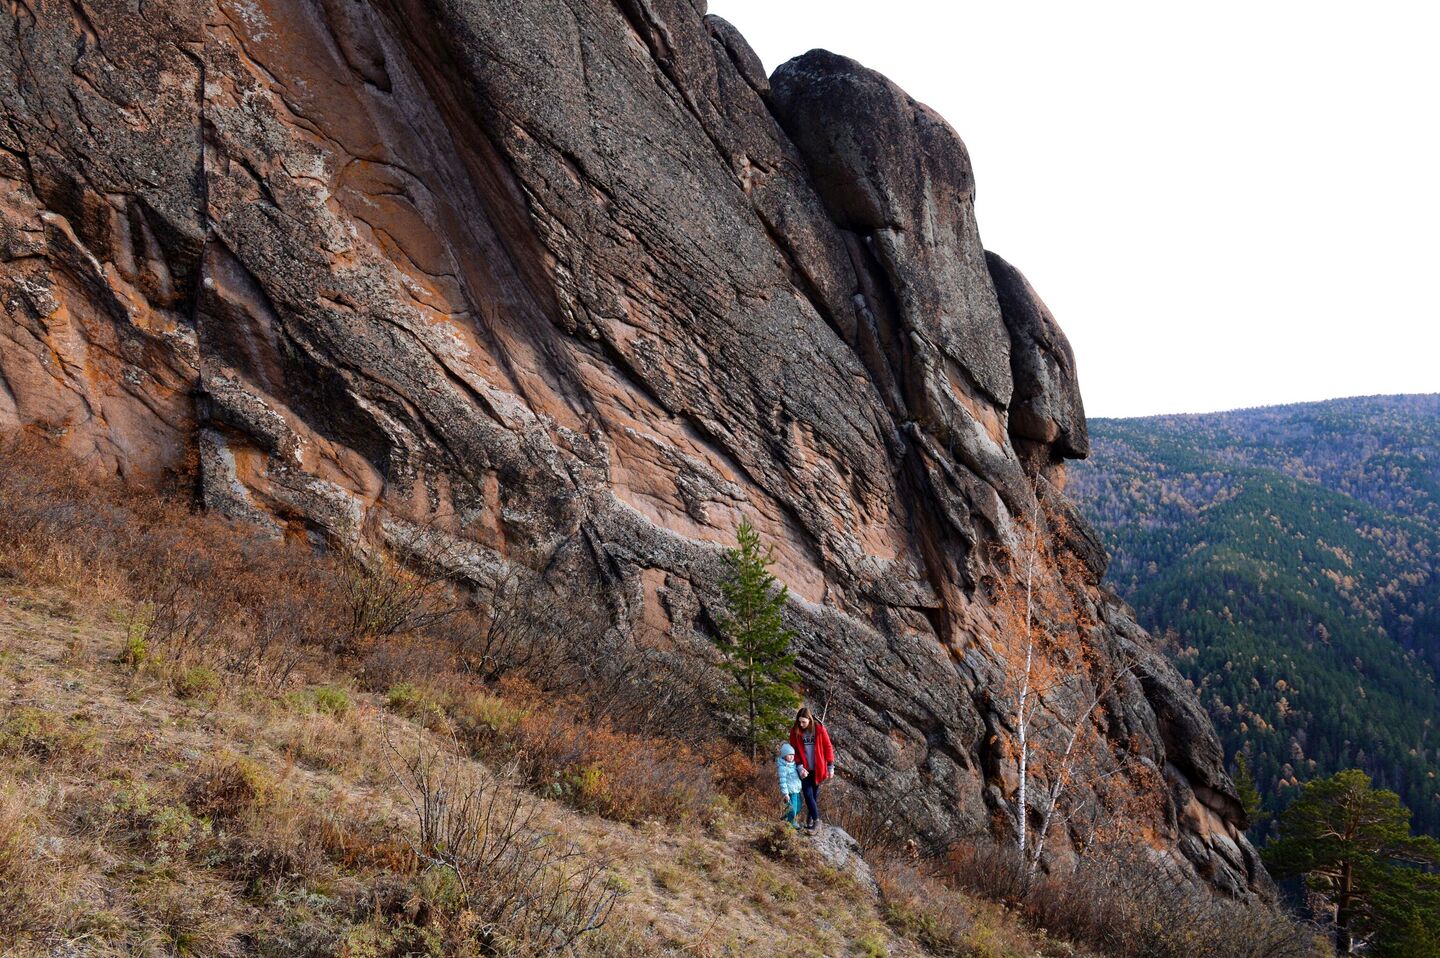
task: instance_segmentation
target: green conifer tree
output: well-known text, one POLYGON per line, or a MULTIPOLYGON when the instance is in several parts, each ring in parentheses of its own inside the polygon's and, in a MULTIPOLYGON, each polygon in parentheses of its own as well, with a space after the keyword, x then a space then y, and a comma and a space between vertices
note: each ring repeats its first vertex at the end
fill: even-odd
POLYGON ((720 621, 716 644, 724 656, 732 682, 729 706, 742 719, 742 734, 754 758, 763 742, 782 736, 801 700, 793 688, 799 680, 790 643, 795 633, 784 626, 782 612, 788 598, 788 587, 778 582, 768 569, 774 562, 773 547, 761 548, 760 535, 744 518, 737 532, 737 546, 726 553, 728 574, 722 585, 728 612, 720 621))
POLYGON ((1356 768, 1305 784, 1302 794, 1278 817, 1280 837, 1265 848, 1264 859, 1276 877, 1304 876, 1307 887, 1334 906, 1334 936, 1337 953, 1345 955, 1364 947, 1366 955, 1386 956, 1416 955, 1433 946, 1440 927, 1440 876, 1421 870, 1440 863, 1440 842, 1410 834, 1410 814, 1393 791, 1372 789, 1370 777, 1356 768))
POLYGON ((1261 796, 1249 766, 1248 758, 1242 753, 1237 753, 1236 758, 1236 773, 1234 779, 1238 795, 1247 817, 1249 830, 1259 829, 1269 817, 1269 813, 1264 810, 1261 796))

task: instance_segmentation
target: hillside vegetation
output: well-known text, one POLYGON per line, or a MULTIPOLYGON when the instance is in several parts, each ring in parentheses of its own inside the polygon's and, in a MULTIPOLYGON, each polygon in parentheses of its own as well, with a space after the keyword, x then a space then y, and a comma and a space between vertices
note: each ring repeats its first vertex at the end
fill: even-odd
POLYGON ((923 861, 837 781, 827 807, 859 837, 868 866, 781 829, 766 762, 757 767, 718 730, 695 684, 648 650, 585 632, 586 610, 498 595, 477 607, 415 570, 350 562, 190 512, 178 502, 87 479, 35 441, 0 444, 0 954, 11 955, 544 955, 1181 956, 1260 958, 1325 954, 1310 932, 1277 912, 1194 896, 1158 880, 1116 848, 1024 889, 1015 857, 990 845, 960 847, 923 861))
POLYGON ((1268 809, 1275 812, 1293 798, 1302 782, 1352 767, 1364 768, 1381 787, 1396 790, 1413 811, 1418 829, 1440 835, 1440 698, 1435 685, 1440 648, 1440 395, 1360 398, 1200 415, 1090 420, 1093 456, 1073 467, 1068 491, 1102 533, 1114 559, 1108 578, 1152 632, 1174 634, 1176 663, 1200 691, 1230 753, 1246 752, 1268 809))

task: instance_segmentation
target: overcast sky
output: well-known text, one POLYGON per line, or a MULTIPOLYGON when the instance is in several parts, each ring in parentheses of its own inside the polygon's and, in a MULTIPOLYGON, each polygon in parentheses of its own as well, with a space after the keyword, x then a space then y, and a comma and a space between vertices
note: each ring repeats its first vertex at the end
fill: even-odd
POLYGON ((709 10, 734 22, 770 69, 811 48, 824 47, 875 68, 945 116, 967 144, 976 171, 978 219, 985 245, 1021 268, 1053 311, 1074 347, 1088 416, 1207 411, 1367 394, 1440 391, 1440 53, 1440 4, 1429 2, 1095 2, 922 2, 918 0, 711 0, 709 10))

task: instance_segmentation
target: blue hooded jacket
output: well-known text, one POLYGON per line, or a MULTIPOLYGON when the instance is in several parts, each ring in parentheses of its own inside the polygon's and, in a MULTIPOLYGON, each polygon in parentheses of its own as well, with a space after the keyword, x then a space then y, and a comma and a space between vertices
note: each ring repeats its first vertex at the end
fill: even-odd
POLYGON ((797 762, 789 762, 785 760, 786 755, 795 755, 795 749, 787 743, 782 745, 776 760, 781 795, 787 797, 801 792, 801 781, 797 768, 797 762))

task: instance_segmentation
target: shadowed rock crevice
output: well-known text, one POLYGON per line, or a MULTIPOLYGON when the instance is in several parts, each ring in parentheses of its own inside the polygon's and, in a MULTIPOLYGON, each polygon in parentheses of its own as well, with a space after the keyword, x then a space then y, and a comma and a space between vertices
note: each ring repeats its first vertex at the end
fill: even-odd
POLYGON ((997 627, 977 584, 994 572, 987 555, 1040 494, 1073 521, 1064 547, 1083 559, 1092 577, 1074 585, 1102 623, 1089 638, 1098 655, 1142 654, 1143 678, 1116 691, 1106 730, 1114 750, 1134 747, 1167 776, 1149 832, 1177 874, 1230 891, 1266 890, 1205 713, 1101 581, 1105 550, 1063 497, 1064 461, 1089 451, 1075 365, 1063 333, 1020 273, 982 248, 973 210, 975 181, 963 142, 943 120, 872 70, 820 50, 790 61, 768 78, 738 31, 686 1, 250 0, 148 0, 142 14, 114 3, 77 19, 75 4, 45 1, 16 16, 0 64, 0 425, 43 429, 97 468, 151 481, 195 457, 205 504, 279 533, 312 535, 344 547, 411 548, 426 535, 455 544, 459 571, 480 581, 516 565, 595 595, 621 631, 667 627, 700 655, 720 608, 721 557, 743 514, 774 544, 809 695, 827 703, 846 771, 880 803, 908 790, 896 813, 930 842, 990 828, 1010 761, 986 742, 997 717, 985 694, 1000 668, 981 640, 997 627))

